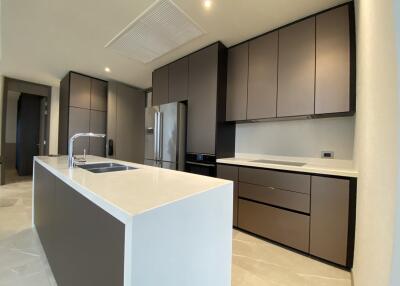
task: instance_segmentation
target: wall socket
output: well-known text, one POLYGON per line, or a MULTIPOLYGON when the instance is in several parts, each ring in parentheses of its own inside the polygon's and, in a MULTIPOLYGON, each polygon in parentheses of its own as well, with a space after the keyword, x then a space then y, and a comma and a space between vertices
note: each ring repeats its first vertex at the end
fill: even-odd
POLYGON ((321 154, 321 158, 329 159, 333 159, 334 157, 334 152, 332 151, 322 151, 321 154))

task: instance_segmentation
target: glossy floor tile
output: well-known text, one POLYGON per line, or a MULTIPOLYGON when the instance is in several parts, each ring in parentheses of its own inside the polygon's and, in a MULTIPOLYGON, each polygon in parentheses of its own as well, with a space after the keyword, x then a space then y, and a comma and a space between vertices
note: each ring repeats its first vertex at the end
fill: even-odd
MULTIPOLYGON (((350 273, 325 264, 238 231, 233 230, 233 249, 232 286, 351 286, 351 280, 350 273)), ((55 286, 56 284, 36 232, 31 228, 32 216, 32 185, 30 181, 24 181, 0 187, 0 286, 55 286)))

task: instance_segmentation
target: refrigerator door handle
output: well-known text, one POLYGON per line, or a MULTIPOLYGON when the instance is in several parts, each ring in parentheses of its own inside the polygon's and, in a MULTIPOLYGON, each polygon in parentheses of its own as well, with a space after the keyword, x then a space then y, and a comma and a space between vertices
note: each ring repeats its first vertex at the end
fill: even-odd
POLYGON ((158 150, 159 160, 162 161, 163 161, 163 113, 161 112, 159 112, 159 141, 158 139, 159 145, 158 150))
POLYGON ((155 112, 154 117, 154 136, 153 134, 154 142, 154 161, 156 161, 157 163, 158 157, 158 112, 155 112))

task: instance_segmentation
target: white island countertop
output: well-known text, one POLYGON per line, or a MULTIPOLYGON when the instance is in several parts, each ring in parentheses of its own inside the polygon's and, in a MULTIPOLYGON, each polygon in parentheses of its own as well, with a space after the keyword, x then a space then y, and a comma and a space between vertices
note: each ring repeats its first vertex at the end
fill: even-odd
POLYGON ((358 172, 355 168, 352 160, 325 159, 302 157, 279 156, 260 154, 254 154, 238 153, 232 158, 228 158, 218 159, 216 163, 262 168, 306 173, 337 176, 357 178, 358 172), (270 163, 254 162, 256 160, 266 160, 282 162, 293 162, 306 163, 302 166, 291 165, 270 163))
POLYGON ((223 186, 233 184, 229 181, 187 173, 132 163, 94 156, 87 156, 87 160, 86 164, 104 162, 113 162, 134 167, 138 169, 104 173, 93 173, 78 167, 71 169, 67 168, 67 156, 56 157, 38 156, 34 160, 43 166, 57 177, 80 193, 94 203, 124 223, 131 219, 134 216, 153 209, 223 186))

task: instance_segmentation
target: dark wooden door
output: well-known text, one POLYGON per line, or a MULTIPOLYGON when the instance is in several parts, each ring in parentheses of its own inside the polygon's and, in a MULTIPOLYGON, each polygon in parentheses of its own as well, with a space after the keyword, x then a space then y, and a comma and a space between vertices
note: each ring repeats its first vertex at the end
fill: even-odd
POLYGON ((153 83, 152 106, 156 106, 168 103, 169 98, 168 97, 169 88, 168 85, 169 80, 168 77, 169 77, 168 70, 168 66, 164 66, 154 71, 152 81, 153 79, 153 83))
POLYGON ((83 75, 74 73, 70 73, 70 80, 69 84, 70 90, 69 101, 70 99, 69 105, 73 107, 83 108, 90 109, 90 102, 91 82, 91 78, 83 75))
MULTIPOLYGON (((90 132, 96 133, 99 134, 106 134, 106 122, 107 114, 108 113, 100 111, 92 110, 90 112, 90 132)), ((89 137, 89 154, 98 156, 105 157, 106 153, 106 139, 104 138, 95 138, 91 137, 90 139, 89 137)))
POLYGON ((100 80, 91 78, 91 82, 90 103, 90 109, 100 111, 107 111, 107 82, 100 80))
POLYGON ((168 93, 169 98, 168 102, 174 102, 183 101, 187 100, 188 96, 188 63, 189 61, 187 56, 183 58, 174 62, 169 65, 169 95, 168 93))
POLYGON ((190 55, 189 60, 189 85, 188 116, 187 139, 187 151, 190 153, 198 153, 215 154, 216 132, 216 126, 217 116, 216 111, 217 107, 218 59, 218 43, 190 55))
POLYGON ((278 32, 273 32, 250 41, 249 46, 249 66, 248 91, 247 114, 247 119, 255 119, 276 117, 277 89, 278 63, 278 32))
POLYGON ((16 165, 17 171, 20 176, 27 176, 32 175, 33 161, 33 157, 39 155, 40 122, 41 98, 42 97, 34 95, 22 94, 19 99, 18 103, 17 122, 16 154, 16 165))
POLYGON ((279 57, 278 80, 278 90, 277 117, 297 116, 314 114, 314 95, 315 73, 315 16, 302 21, 279 30, 279 57))
POLYGON ((227 81, 226 113, 226 120, 229 121, 246 120, 247 116, 247 108, 248 86, 248 51, 248 41, 242 44, 229 49, 228 54, 227 81))

